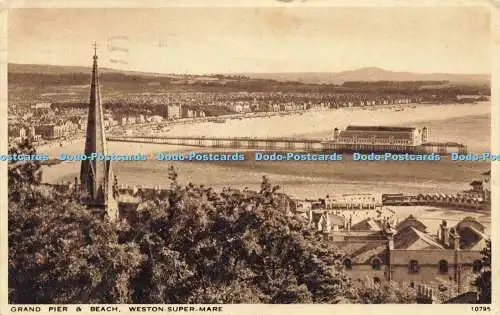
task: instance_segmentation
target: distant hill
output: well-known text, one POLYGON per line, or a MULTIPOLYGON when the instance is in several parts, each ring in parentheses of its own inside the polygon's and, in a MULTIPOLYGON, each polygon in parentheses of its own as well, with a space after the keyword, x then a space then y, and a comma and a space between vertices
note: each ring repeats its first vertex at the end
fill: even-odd
MULTIPOLYGON (((395 72, 373 67, 368 67, 355 70, 338 72, 339 73, 330 72, 278 73, 244 73, 222 74, 222 77, 229 76, 244 76, 253 79, 273 80, 283 82, 299 82, 309 84, 333 84, 340 85, 347 81, 447 81, 451 83, 466 84, 490 84, 490 75, 486 74, 462 74, 428 73, 395 72)), ((77 74, 83 73, 87 75, 91 72, 91 67, 75 66, 38 65, 34 64, 18 64, 10 63, 8 69, 9 73, 24 74, 58 75, 77 74)), ((101 73, 106 73, 121 74, 129 76, 156 78, 165 78, 196 77, 196 75, 166 74, 119 70, 100 67, 101 73)), ((216 75, 204 75, 207 77, 213 77, 216 75)))
MULTIPOLYGON (((232 74, 206 74, 202 75, 149 73, 136 71, 128 71, 106 68, 100 68, 102 75, 101 81, 107 100, 121 100, 153 93, 260 93, 341 94, 359 95, 374 94, 396 95, 403 94, 433 95, 433 100, 436 94, 448 101, 456 95, 490 95, 489 75, 419 74, 387 71, 377 68, 368 68, 337 73, 232 74)), ((87 102, 92 67, 76 66, 64 66, 21 64, 8 64, 9 104, 28 105, 34 102, 47 101, 54 103, 72 103, 77 104, 87 102)), ((147 102, 147 97, 142 98, 147 102)))
MULTIPOLYGON (((26 64, 8 63, 8 72, 11 73, 27 74, 29 73, 33 74, 52 75, 58 75, 75 74, 82 73, 89 74, 92 68, 89 66, 64 66, 56 65, 34 64, 26 64)), ((116 73, 130 75, 153 76, 166 76, 164 77, 173 76, 170 74, 153 73, 134 71, 127 71, 114 69, 103 67, 99 67, 99 70, 103 73, 116 73)))
POLYGON ((326 72, 322 73, 313 72, 309 73, 244 73, 241 74, 251 78, 270 79, 280 81, 295 81, 313 84, 342 84, 347 81, 447 81, 451 83, 466 84, 489 84, 490 80, 490 75, 486 74, 458 74, 436 73, 422 73, 400 72, 395 72, 373 67, 368 67, 355 70, 338 72, 339 73, 330 73, 326 72))

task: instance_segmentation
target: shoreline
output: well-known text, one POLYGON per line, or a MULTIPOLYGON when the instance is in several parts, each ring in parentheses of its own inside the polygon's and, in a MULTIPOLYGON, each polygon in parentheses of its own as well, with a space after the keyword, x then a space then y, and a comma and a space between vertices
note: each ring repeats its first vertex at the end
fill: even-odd
MULTIPOLYGON (((364 123, 392 125, 402 125, 413 124, 418 125, 422 122, 429 121, 443 121, 458 118, 491 115, 491 105, 487 102, 473 104, 419 104, 414 109, 412 104, 386 105, 378 107, 374 110, 367 110, 359 107, 322 110, 323 111, 307 111, 299 113, 289 113, 285 116, 277 115, 265 118, 251 115, 241 120, 237 119, 230 119, 224 123, 202 122, 194 121, 188 124, 176 125, 171 125, 172 129, 165 133, 155 131, 154 135, 161 136, 231 136, 235 137, 248 136, 265 136, 282 137, 287 136, 291 137, 302 136, 313 138, 318 138, 332 132, 335 127, 346 128, 335 124, 335 120, 345 125, 345 121, 349 120, 348 124, 357 123, 364 119, 364 123), (411 109, 403 114, 387 110, 395 106, 407 105, 411 109), (430 114, 419 115, 413 111, 417 110, 421 111, 430 107, 437 109, 430 114), (303 127, 297 133, 297 126, 302 122, 303 127), (402 119, 398 120, 393 119, 394 113, 402 119), (457 111, 455 106, 459 106, 463 111, 457 111), (394 121, 397 123, 385 123, 381 121, 394 121), (473 112, 470 107, 477 109, 473 112), (292 118, 293 123, 289 122, 292 118)), ((84 134, 83 136, 74 139, 58 141, 37 146, 36 150, 47 150, 84 142, 84 134)), ((146 125, 132 125, 127 127, 138 130, 149 127, 149 131, 158 122, 146 125)), ((109 137, 114 133, 108 131, 109 137)), ((127 125, 122 127, 126 130, 127 125)), ((165 126, 169 126, 168 122, 165 126)))

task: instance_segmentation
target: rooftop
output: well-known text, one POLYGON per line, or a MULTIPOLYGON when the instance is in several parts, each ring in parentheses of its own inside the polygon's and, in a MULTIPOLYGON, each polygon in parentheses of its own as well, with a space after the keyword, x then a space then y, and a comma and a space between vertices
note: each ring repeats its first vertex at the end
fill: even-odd
POLYGON ((363 241, 361 242, 346 241, 342 242, 336 242, 335 245, 338 248, 345 258, 349 258, 354 264, 368 264, 376 257, 380 259, 383 263, 387 263, 387 246, 385 241, 373 241, 369 242, 363 241))
POLYGON ((367 218, 355 224, 351 227, 351 230, 356 231, 381 231, 382 229, 382 223, 380 220, 376 220, 371 218, 367 218))
POLYGON ((412 226, 398 232, 395 238, 395 248, 398 249, 414 250, 431 249, 444 249, 444 247, 435 240, 429 235, 419 230, 412 226))
POLYGON ((398 132, 412 132, 417 129, 415 128, 417 127, 408 127, 388 126, 367 126, 351 125, 346 127, 347 132, 348 131, 377 131, 398 132))

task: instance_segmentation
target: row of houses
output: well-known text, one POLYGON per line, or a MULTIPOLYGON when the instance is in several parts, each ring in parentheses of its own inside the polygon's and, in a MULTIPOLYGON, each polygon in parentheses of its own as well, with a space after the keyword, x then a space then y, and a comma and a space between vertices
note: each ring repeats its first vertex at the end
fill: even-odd
POLYGON ((429 205, 447 207, 455 207, 479 210, 484 209, 489 209, 491 200, 491 171, 482 173, 482 180, 475 180, 470 183, 471 189, 453 194, 434 193, 426 194, 409 195, 399 194, 382 194, 382 203, 385 205, 429 205))
POLYGON ((383 205, 381 196, 380 194, 360 193, 356 193, 354 194, 327 195, 326 198, 321 198, 317 200, 296 200, 296 206, 298 211, 319 210, 323 209, 328 210, 342 209, 343 210, 372 210, 381 209, 383 205))
POLYGON ((184 106, 179 103, 168 103, 170 104, 161 105, 161 115, 167 120, 175 120, 183 118, 191 118, 206 117, 205 111, 194 108, 188 106, 184 106))
POLYGON ((472 209, 476 209, 478 210, 483 208, 485 201, 480 197, 473 197, 460 194, 447 194, 436 193, 432 194, 419 194, 415 196, 408 196, 404 195, 398 196, 393 195, 391 196, 384 196, 384 205, 427 205, 432 206, 455 207, 472 209))
POLYGON ((182 107, 182 118, 201 118, 206 117, 205 111, 201 110, 188 108, 186 107, 182 107))
POLYGON ((117 124, 121 126, 137 124, 150 123, 155 123, 162 122, 165 118, 159 115, 145 115, 141 114, 137 115, 128 115, 124 114, 118 117, 118 122, 117 124))
POLYGON ((419 101, 418 99, 406 98, 392 98, 382 99, 376 98, 378 99, 341 99, 316 102, 308 101, 310 102, 301 102, 289 101, 277 103, 269 101, 270 102, 258 102, 257 100, 251 101, 239 101, 226 103, 225 107, 234 112, 240 113, 259 112, 297 111, 314 109, 327 108, 352 107, 367 106, 398 104, 404 104, 415 103, 419 101))
POLYGON ((28 128, 22 125, 18 124, 9 124, 8 129, 8 134, 9 142, 19 142, 29 137, 30 136, 34 136, 35 134, 34 127, 30 128, 28 128))
POLYGON ((39 141, 43 139, 49 140, 62 138, 75 133, 76 132, 85 131, 87 127, 87 121, 79 117, 72 117, 65 119, 60 119, 55 122, 50 122, 32 121, 29 127, 28 127, 23 124, 17 123, 9 124, 9 138, 13 141, 20 141, 29 137, 30 137, 35 141, 39 141))

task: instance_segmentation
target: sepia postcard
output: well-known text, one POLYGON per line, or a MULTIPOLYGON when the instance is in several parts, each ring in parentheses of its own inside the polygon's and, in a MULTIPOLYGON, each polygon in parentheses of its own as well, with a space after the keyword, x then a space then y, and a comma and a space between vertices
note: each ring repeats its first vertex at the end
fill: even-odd
POLYGON ((481 1, 332 1, 324 0, 210 1, 111 1, 5 1, 1 16, 1 140, 0 167, 2 261, 0 314, 188 313, 245 314, 423 313, 493 314, 498 312, 492 255, 498 235, 500 136, 500 3, 481 1))

